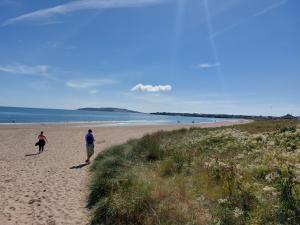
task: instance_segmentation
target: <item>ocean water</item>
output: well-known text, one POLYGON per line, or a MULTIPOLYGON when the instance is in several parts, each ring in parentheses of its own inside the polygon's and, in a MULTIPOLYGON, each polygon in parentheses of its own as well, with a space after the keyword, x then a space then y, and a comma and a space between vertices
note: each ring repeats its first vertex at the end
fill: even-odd
POLYGON ((188 124, 193 123, 216 122, 223 121, 226 119, 212 118, 189 117, 177 116, 154 115, 142 113, 130 113, 108 112, 73 110, 51 109, 30 108, 12 107, 0 107, 0 123, 52 123, 75 122, 98 122, 100 126, 103 125, 119 125, 142 124, 170 124, 183 123, 188 124))

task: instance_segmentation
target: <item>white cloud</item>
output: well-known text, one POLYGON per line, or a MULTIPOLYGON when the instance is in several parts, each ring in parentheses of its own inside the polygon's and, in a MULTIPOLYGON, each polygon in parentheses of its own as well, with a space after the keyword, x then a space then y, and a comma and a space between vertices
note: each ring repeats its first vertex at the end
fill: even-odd
POLYGON ((1 25, 4 26, 9 25, 17 22, 24 21, 39 21, 43 19, 48 19, 60 15, 65 15, 73 12, 85 10, 96 9, 120 8, 139 7, 151 5, 160 3, 166 0, 79 0, 75 1, 72 1, 68 3, 59 5, 49 8, 39 10, 13 18, 7 20, 1 25))
POLYGON ((0 65, 0 72, 11 73, 25 75, 36 75, 47 76, 49 71, 49 66, 45 65, 39 65, 31 66, 20 64, 14 64, 16 65, 12 65, 4 66, 0 65))
POLYGON ((220 66, 221 64, 218 62, 214 63, 205 63, 199 64, 198 63, 197 68, 206 69, 220 66))
POLYGON ((170 85, 147 85, 139 84, 135 86, 131 89, 131 91, 148 92, 170 92, 172 90, 172 86, 170 85))
MULTIPOLYGON (((79 79, 77 80, 71 80, 66 82, 66 86, 71 87, 69 88, 84 89, 93 88, 105 85, 110 84, 116 83, 116 81, 111 79, 79 79)), ((95 93, 95 89, 94 89, 90 91, 92 91, 94 95, 95 93)))

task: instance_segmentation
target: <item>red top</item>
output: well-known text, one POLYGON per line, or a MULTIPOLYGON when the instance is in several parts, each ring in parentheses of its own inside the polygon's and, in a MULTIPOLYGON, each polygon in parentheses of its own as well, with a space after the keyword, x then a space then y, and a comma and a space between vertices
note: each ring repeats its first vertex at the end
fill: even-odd
POLYGON ((43 135, 41 133, 38 137, 38 140, 42 140, 47 141, 47 138, 43 135))

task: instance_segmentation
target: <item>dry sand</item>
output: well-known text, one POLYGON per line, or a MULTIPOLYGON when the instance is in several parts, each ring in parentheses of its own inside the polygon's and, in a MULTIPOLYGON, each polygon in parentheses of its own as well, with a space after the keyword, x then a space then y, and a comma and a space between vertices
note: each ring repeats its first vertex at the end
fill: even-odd
MULTIPOLYGON (((85 208, 88 191, 89 166, 71 169, 73 167, 82 165, 86 157, 84 137, 86 133, 87 128, 82 128, 72 126, 72 124, 48 125, 0 125, 0 225, 23 225, 27 224, 34 225, 40 224, 43 225, 84 225, 89 223, 89 211, 85 208), (44 153, 37 155, 38 150, 34 145, 37 136, 42 129, 50 142, 45 147, 44 153)), ((170 130, 183 127, 191 127, 186 125, 170 125, 166 126, 135 126, 113 127, 99 127, 93 129, 96 141, 95 150, 96 154, 102 151, 105 147, 116 144, 120 144, 131 138, 137 138, 149 133, 159 130, 170 130)), ((218 126, 229 125, 233 123, 242 123, 247 121, 235 121, 201 125, 201 127, 218 126)))

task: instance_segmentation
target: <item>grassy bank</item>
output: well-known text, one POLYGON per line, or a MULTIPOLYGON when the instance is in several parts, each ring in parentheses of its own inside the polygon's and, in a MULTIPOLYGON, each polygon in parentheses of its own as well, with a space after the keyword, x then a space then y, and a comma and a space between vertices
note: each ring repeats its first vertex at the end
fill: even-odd
POLYGON ((278 121, 259 121, 248 124, 224 128, 199 129, 201 128, 183 129, 170 132, 160 132, 145 136, 138 140, 131 140, 122 145, 111 147, 98 156, 92 166, 93 176, 89 199, 89 204, 93 211, 92 224, 108 224, 112 225, 135 224, 161 224, 165 225, 196 224, 300 224, 300 128, 296 122, 278 121))

